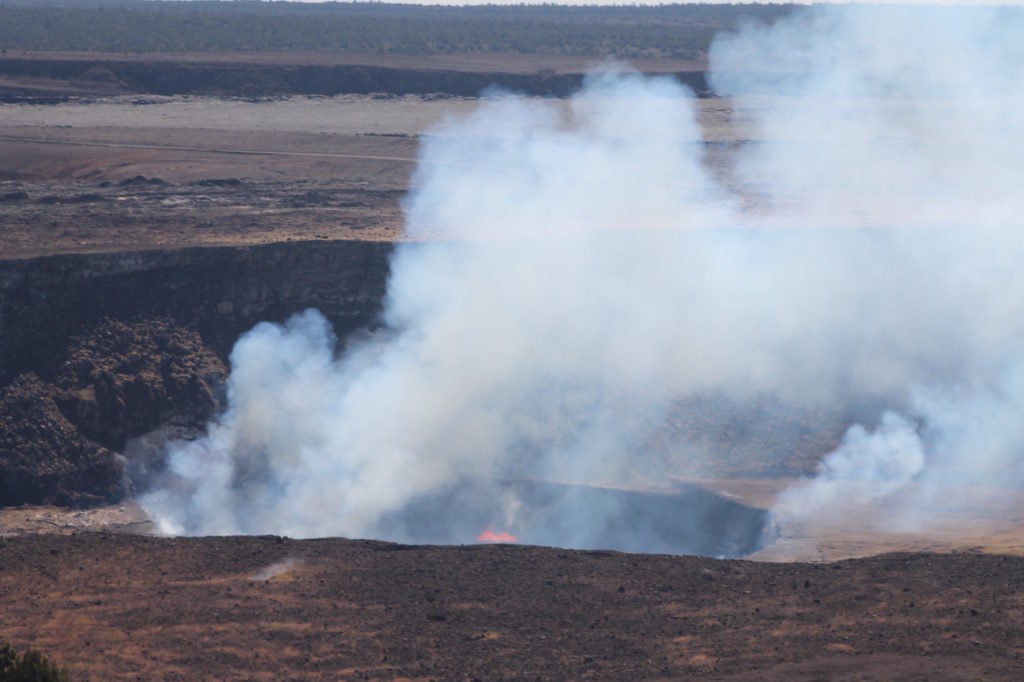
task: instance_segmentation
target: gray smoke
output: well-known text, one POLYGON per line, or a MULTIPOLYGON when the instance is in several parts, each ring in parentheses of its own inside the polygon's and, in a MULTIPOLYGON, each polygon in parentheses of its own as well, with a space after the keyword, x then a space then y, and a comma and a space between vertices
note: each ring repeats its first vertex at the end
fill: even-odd
MULTIPOLYGON (((783 494, 776 513, 788 519, 869 508, 892 496, 914 495, 920 502, 898 520, 907 528, 926 523, 929 500, 975 495, 997 484, 1012 505, 1024 484, 1018 417, 1024 404, 1024 289, 1020 183, 1024 179, 1021 23, 999 9, 810 8, 772 26, 752 25, 717 40, 711 54, 712 83, 754 139, 732 153, 727 171, 710 172, 692 94, 669 78, 648 78, 611 65, 589 76, 577 96, 562 102, 494 94, 469 116, 444 122, 425 137, 406 210, 410 242, 396 248, 382 329, 334 356, 335 337, 321 314, 310 310, 281 325, 260 324, 240 340, 232 353, 228 408, 200 440, 172 446, 166 480, 142 500, 168 533, 273 533, 423 539, 402 512, 468 489, 493 500, 501 518, 481 521, 515 526, 524 502, 505 482, 533 480, 664 487, 710 456, 716 474, 715 452, 740 436, 703 437, 758 405, 775 404, 784 413, 869 418, 849 429, 836 451, 819 453, 818 473, 783 494), (717 405, 700 434, 693 406, 717 405), (673 423, 688 425, 671 439, 673 423)), ((596 503, 561 506, 569 540, 617 513, 596 503)), ((782 419, 777 451, 797 448, 802 426, 782 419)), ((761 470, 788 466, 781 460, 756 463, 761 470)), ((755 442, 745 452, 764 459, 755 442)))

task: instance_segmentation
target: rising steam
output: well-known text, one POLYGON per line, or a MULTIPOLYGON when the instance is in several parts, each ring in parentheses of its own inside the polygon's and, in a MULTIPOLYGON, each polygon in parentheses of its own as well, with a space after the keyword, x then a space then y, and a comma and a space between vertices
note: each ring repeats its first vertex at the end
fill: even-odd
MULTIPOLYGON (((533 480, 662 486, 729 443, 685 433, 656 448, 685 415, 714 404, 710 419, 719 426, 768 403, 788 414, 822 414, 869 421, 849 428, 834 453, 819 452, 818 474, 785 492, 776 511, 787 519, 868 508, 889 497, 913 495, 921 503, 895 521, 909 528, 926 523, 929 501, 977 495, 998 485, 1010 505, 1024 486, 1024 353, 1024 242, 1021 238, 1024 174, 1023 57, 1019 16, 996 9, 809 8, 771 26, 752 25, 717 40, 711 54, 712 82, 756 139, 731 154, 728 168, 710 170, 692 94, 674 81, 611 67, 589 76, 577 96, 561 102, 495 94, 468 117, 444 122, 425 137, 406 210, 410 241, 395 251, 382 329, 334 355, 335 338, 321 314, 308 310, 282 325, 260 324, 239 341, 232 354, 227 410, 198 441, 173 445, 166 480, 143 499, 167 532, 371 536, 418 541, 403 511, 421 500, 469 488, 494 499, 511 525, 524 504, 503 482, 533 480)), ((565 504, 569 528, 583 529, 614 516, 617 509, 565 504)), ((799 447, 802 425, 781 419, 777 436, 782 453, 799 447)), ((749 451, 761 470, 793 468, 788 461, 770 462, 753 442, 749 451)))

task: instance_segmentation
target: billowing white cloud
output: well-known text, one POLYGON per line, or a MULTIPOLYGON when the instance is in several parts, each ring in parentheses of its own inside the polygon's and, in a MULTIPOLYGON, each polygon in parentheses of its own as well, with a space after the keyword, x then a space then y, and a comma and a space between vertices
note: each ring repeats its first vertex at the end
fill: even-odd
MULTIPOLYGON (((523 505, 501 482, 539 479, 618 483, 663 483, 686 467, 684 445, 667 458, 647 446, 677 402, 714 397, 733 411, 766 397, 792 409, 868 415, 879 420, 852 427, 837 451, 824 456, 818 476, 783 495, 777 512, 789 518, 862 507, 913 490, 925 512, 898 520, 907 528, 927 523, 927 502, 966 476, 1018 492, 1024 487, 1024 458, 1016 447, 1024 386, 1024 292, 1021 182, 1024 178, 1020 26, 990 9, 976 13, 819 7, 770 26, 752 25, 717 40, 711 54, 712 83, 751 116, 765 143, 745 145, 735 156, 734 187, 722 187, 707 170, 691 93, 671 80, 610 68, 594 74, 568 103, 495 94, 468 116, 444 122, 426 136, 405 213, 412 241, 396 249, 382 329, 334 358, 332 335, 321 315, 308 311, 282 326, 262 324, 241 339, 232 355, 229 406, 203 439, 173 447, 168 478, 143 501, 169 532, 371 536, 417 540, 406 512, 424 499, 470 488, 499 499, 503 523, 513 524, 523 505), (757 210, 746 210, 736 190, 758 198, 757 210)), ((613 516, 615 509, 579 505, 567 525, 582 528, 613 516)))

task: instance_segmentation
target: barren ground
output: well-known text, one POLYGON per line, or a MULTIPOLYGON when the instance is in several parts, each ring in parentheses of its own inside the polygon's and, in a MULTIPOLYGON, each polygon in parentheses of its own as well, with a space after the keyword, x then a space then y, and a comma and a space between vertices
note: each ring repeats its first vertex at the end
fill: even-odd
POLYGON ((8 258, 78 251, 101 251, 205 245, 253 244, 296 239, 394 239, 401 234, 400 196, 407 186, 416 156, 416 139, 407 131, 443 115, 442 106, 417 100, 382 103, 399 122, 408 113, 409 121, 393 126, 384 111, 375 116, 370 98, 347 98, 342 101, 284 101, 251 105, 240 101, 170 99, 143 106, 123 99, 52 106, 0 105, 0 153, 5 161, 0 171, 0 200, 6 219, 0 250, 8 258), (272 121, 287 121, 277 131, 272 121))
MULTIPOLYGON (((0 236, 0 257, 17 258, 57 253, 206 245, 251 244, 304 239, 402 239, 401 201, 417 159, 417 135, 447 117, 467 113, 477 104, 473 98, 347 95, 329 98, 288 97, 256 102, 206 97, 119 96, 46 105, 0 104, 0 206, 6 221, 0 236)), ((738 142, 744 133, 727 125, 728 103, 703 99, 698 103, 709 141, 717 142, 706 151, 716 163, 726 144, 738 142)))
POLYGON ((830 564, 779 564, 507 546, 437 548, 339 540, 298 541, 269 537, 175 539, 85 533, 69 537, 33 536, 0 540, 0 629, 18 645, 33 643, 54 655, 82 679, 459 679, 678 678, 798 680, 831 679, 965 680, 970 679, 1019 679, 1024 672, 1021 630, 1024 625, 1024 559, 984 555, 897 554, 830 564))

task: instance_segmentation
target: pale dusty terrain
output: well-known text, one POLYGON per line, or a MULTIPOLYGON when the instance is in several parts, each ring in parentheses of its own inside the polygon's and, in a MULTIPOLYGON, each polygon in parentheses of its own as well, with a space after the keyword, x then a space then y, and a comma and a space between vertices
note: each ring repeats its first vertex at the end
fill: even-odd
MULTIPOLYGON (((187 96, 165 97, 146 95, 75 98, 59 104, 0 104, 0 203, 7 222, 0 236, 0 257, 20 257, 70 251, 98 251, 191 245, 252 244, 291 239, 403 239, 400 200, 417 161, 418 136, 446 120, 466 115, 479 104, 472 98, 432 96, 347 95, 332 97, 283 97, 257 100, 187 96), (140 175, 164 183, 118 186, 140 175), (330 193, 345 193, 344 201, 330 201, 330 193)), ((921 219, 921 203, 895 201, 845 184, 827 187, 828 205, 794 211, 801 198, 779 196, 768 206, 757 187, 733 173, 733 159, 763 144, 785 144, 812 154, 821 142, 803 129, 764 131, 755 126, 755 113, 766 108, 784 112, 815 105, 792 97, 747 97, 740 100, 713 98, 693 100, 704 144, 698 152, 712 175, 730 192, 753 225, 785 214, 785 227, 907 225, 921 219)), ((944 139, 951 148, 998 144, 1001 130, 952 131, 944 139)), ((894 101, 881 104, 885 116, 903 116, 907 104, 894 101)), ((957 102, 937 100, 929 106, 952 107, 957 102)), ((941 223, 944 217, 928 214, 929 224, 941 223)), ((875 101, 871 114, 880 115, 875 101)))
MULTIPOLYGON (((475 99, 449 97, 347 95, 335 97, 289 97, 258 101, 203 97, 124 96, 73 100, 59 104, 0 104, 0 203, 7 221, 0 238, 0 257, 24 257, 62 252, 81 252, 200 245, 254 244, 293 239, 403 239, 400 197, 407 190, 417 159, 417 137, 447 119, 466 115, 479 104, 475 99)), ((710 166, 728 182, 728 149, 744 139, 745 131, 729 124, 730 105, 722 100, 695 100, 710 146, 704 151, 710 166)))

